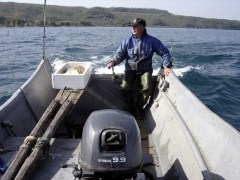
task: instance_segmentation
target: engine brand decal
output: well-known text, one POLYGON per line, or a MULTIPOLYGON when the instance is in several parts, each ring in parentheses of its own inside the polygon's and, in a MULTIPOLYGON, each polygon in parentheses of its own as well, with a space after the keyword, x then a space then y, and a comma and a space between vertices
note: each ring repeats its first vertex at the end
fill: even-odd
POLYGON ((113 162, 110 160, 112 159, 98 159, 98 162, 109 163, 113 162))
POLYGON ((114 157, 111 159, 98 159, 98 162, 107 163, 125 163, 126 162, 126 158, 124 157, 114 157))

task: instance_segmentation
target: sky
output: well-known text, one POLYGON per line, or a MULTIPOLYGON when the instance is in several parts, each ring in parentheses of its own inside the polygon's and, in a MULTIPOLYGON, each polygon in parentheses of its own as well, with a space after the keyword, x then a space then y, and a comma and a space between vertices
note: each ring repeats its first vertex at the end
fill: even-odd
MULTIPOLYGON (((47 0, 47 5, 73 6, 92 7, 117 7, 140 8, 153 8, 163 10, 167 10, 167 11, 176 15, 193 16, 197 17, 212 18, 223 19, 236 20, 240 20, 240 0, 47 0)), ((30 3, 43 4, 45 0, 0 0, 0 2, 9 2, 30 3)))

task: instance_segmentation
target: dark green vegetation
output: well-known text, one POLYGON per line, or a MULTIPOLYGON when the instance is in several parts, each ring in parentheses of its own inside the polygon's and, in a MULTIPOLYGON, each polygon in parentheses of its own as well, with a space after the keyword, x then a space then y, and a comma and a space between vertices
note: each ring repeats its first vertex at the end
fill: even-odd
MULTIPOLYGON (((127 8, 108 8, 96 7, 92 8, 76 7, 50 6, 51 5, 47 6, 46 19, 48 26, 127 26, 131 23, 134 18, 138 17, 145 18, 148 26, 174 27, 197 28, 204 28, 227 29, 240 29, 240 21, 234 20, 214 19, 210 19, 197 17, 185 16, 181 16, 172 14, 167 11, 163 10, 151 9, 127 8)), ((14 27, 33 26, 43 26, 43 5, 32 4, 14 3, 9 2, 7 3, 0 2, 0 26, 14 27)))

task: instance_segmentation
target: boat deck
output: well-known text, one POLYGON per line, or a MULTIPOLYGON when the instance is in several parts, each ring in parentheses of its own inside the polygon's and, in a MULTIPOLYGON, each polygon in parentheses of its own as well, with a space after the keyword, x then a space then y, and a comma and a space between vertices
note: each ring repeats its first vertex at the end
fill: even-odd
MULTIPOLYGON (((47 156, 42 158, 39 162, 36 169, 32 174, 31 179, 37 180, 48 179, 74 179, 72 172, 74 167, 78 164, 78 157, 80 149, 79 142, 80 144, 80 139, 55 138, 51 139, 51 147, 49 152, 47 156)), ((155 179, 163 179, 160 170, 159 166, 156 152, 151 140, 151 135, 145 136, 142 140, 143 156, 143 162, 142 171, 149 176, 151 176, 155 179)), ((4 144, 4 149, 10 151, 3 153, 0 155, 6 165, 9 165, 15 154, 16 154, 18 149, 24 141, 24 137, 9 137, 1 143, 4 144)))
MULTIPOLYGON (((58 94, 55 98, 55 101, 59 101, 61 105, 65 102, 70 99, 73 101, 74 106, 67 115, 50 142, 50 150, 47 156, 38 161, 37 167, 31 176, 31 179, 37 180, 38 179, 73 179, 74 177, 72 173, 73 169, 78 163, 78 157, 80 150, 80 145, 79 145, 81 138, 82 128, 91 112, 101 109, 116 109, 123 110, 127 108, 123 101, 122 94, 119 88, 120 80, 112 81, 109 77, 105 79, 100 77, 101 81, 97 80, 99 79, 95 77, 84 91, 76 91, 60 90, 58 94)), ((151 139, 151 135, 147 132, 148 126, 147 119, 137 122, 141 132, 142 142, 143 159, 142 172, 143 172, 152 179, 164 179, 159 166, 158 159, 154 144, 151 139)), ((1 154, 1 158, 4 160, 5 164, 9 165, 16 155, 17 151, 24 141, 25 137, 9 137, 2 142, 1 143, 7 151, 7 149, 12 150, 1 154)), ((46 111, 55 111, 50 104, 46 111)), ((43 115, 47 120, 48 114, 46 117, 43 115)))

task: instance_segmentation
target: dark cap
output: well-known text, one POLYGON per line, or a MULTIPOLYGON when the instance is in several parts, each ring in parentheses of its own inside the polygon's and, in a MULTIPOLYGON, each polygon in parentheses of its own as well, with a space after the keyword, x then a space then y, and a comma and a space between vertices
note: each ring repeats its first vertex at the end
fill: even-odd
POLYGON ((136 18, 132 23, 130 26, 143 25, 145 28, 146 24, 146 23, 144 19, 140 18, 136 18))

